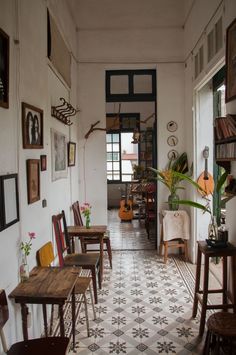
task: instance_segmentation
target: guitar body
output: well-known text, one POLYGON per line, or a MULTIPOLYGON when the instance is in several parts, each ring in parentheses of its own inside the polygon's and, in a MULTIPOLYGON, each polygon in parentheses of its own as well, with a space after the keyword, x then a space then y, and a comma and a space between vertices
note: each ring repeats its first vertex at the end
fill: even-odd
POLYGON ((203 189, 198 192, 203 196, 207 196, 211 194, 212 196, 214 189, 214 180, 211 174, 209 174, 208 169, 208 161, 207 161, 209 152, 208 154, 208 151, 205 158, 205 170, 206 171, 202 172, 197 181, 198 185, 203 189))
POLYGON ((119 216, 122 221, 131 221, 133 218, 132 202, 133 201, 124 199, 120 201, 120 203, 119 216))

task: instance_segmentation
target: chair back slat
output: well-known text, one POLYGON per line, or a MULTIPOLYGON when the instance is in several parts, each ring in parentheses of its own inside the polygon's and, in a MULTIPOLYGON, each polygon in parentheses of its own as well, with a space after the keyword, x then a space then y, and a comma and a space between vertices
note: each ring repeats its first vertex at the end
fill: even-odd
POLYGON ((62 210, 62 218, 64 233, 64 238, 66 245, 67 251, 70 255, 72 252, 71 242, 68 234, 67 224, 64 210, 62 210))
POLYGON ((9 314, 7 300, 5 290, 2 290, 1 288, 0 293, 0 331, 9 319, 9 314))
POLYGON ((59 260, 59 264, 62 268, 64 265, 64 261, 63 254, 66 250, 67 249, 65 245, 64 237, 64 233, 62 231, 61 220, 62 222, 63 216, 62 214, 57 214, 59 215, 54 215, 52 216, 52 220, 54 228, 54 230, 56 241, 58 256, 59 260))
POLYGON ((77 200, 76 202, 72 204, 72 208, 74 217, 74 224, 79 226, 83 226, 83 222, 82 217, 80 212, 80 208, 79 203, 77 200))
POLYGON ((39 249, 38 254, 39 265, 43 267, 47 267, 51 265, 55 258, 53 250, 53 246, 51 241, 49 241, 39 249))

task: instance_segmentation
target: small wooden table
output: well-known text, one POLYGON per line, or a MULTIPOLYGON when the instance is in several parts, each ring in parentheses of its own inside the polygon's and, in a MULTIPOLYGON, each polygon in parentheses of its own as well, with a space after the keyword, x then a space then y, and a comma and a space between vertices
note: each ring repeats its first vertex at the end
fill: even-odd
POLYGON ((198 241, 198 247, 195 290, 194 298, 193 311, 192 316, 196 317, 197 314, 198 302, 200 302, 202 306, 201 314, 199 331, 199 335, 202 336, 204 332, 206 313, 207 309, 221 309, 226 310, 232 307, 235 314, 236 312, 236 247, 229 243, 227 247, 223 248, 215 248, 209 247, 205 241, 198 241), (213 289, 209 290, 209 259, 212 257, 223 257, 223 280, 222 289, 213 289), (228 304, 227 289, 228 291, 227 283, 228 279, 227 266, 227 257, 231 257, 232 265, 232 304, 228 304), (222 293, 222 303, 218 304, 208 305, 208 293, 222 293), (201 291, 200 289, 201 265, 202 253, 205 257, 203 289, 201 291))
POLYGON ((73 346, 75 343, 75 284, 80 273, 80 269, 72 267, 67 267, 63 268, 57 267, 35 267, 30 273, 29 279, 25 282, 19 283, 17 287, 10 293, 9 298, 15 299, 15 302, 21 304, 22 323, 23 335, 24 340, 28 340, 27 318, 28 310, 27 304, 42 304, 43 308, 43 313, 45 333, 46 337, 48 336, 47 325, 47 319, 46 304, 59 304, 60 326, 60 330, 61 336, 65 336, 63 312, 63 307, 67 299, 71 296, 72 300, 72 324, 73 346))
POLYGON ((104 249, 103 237, 107 230, 107 226, 103 225, 93 225, 89 228, 84 227, 86 226, 67 226, 67 232, 69 237, 72 238, 72 242, 73 250, 72 252, 74 252, 74 247, 73 238, 76 237, 80 238, 87 237, 99 237, 100 251, 100 263, 101 283, 103 279, 103 256, 104 252, 103 247, 104 249))

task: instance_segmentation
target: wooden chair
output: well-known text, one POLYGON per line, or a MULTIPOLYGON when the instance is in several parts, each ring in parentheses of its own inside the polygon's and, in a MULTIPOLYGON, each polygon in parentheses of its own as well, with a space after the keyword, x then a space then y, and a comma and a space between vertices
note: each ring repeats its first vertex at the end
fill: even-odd
POLYGON ((150 223, 155 223, 156 219, 156 203, 155 199, 156 193, 156 186, 154 183, 150 183, 146 185, 145 202, 145 226, 148 238, 149 240, 150 236, 150 223))
POLYGON ((57 249, 59 260, 59 264, 61 267, 66 266, 78 266, 84 269, 90 270, 92 278, 94 295, 96 305, 98 301, 97 292, 97 273, 98 275, 98 280, 99 288, 101 289, 100 264, 100 257, 99 253, 86 253, 88 254, 78 253, 68 254, 67 251, 69 242, 67 233, 66 228, 67 226, 65 217, 63 213, 57 215, 53 215, 52 218, 56 240, 57 249), (64 234, 62 228, 62 223, 64 223, 64 234), (66 254, 64 257, 64 253, 66 254))
POLYGON ((211 354, 235 354, 236 324, 236 314, 225 312, 216 312, 209 317, 207 321, 207 325, 208 329, 205 342, 203 353, 204 355, 211 354))
POLYGON ((4 352, 8 355, 43 355, 41 354, 48 355, 56 354, 59 355, 63 355, 67 354, 69 343, 69 337, 59 337, 39 338, 18 342, 14 344, 8 350, 3 330, 3 328, 9 318, 9 314, 7 301, 6 294, 4 290, 0 290, 0 332, 1 340, 4 352))
MULTIPOLYGON (((85 310, 85 316, 86 320, 87 330, 88 338, 89 336, 89 328, 88 307, 86 294, 88 290, 90 294, 91 303, 93 311, 94 316, 94 320, 96 317, 91 286, 91 277, 79 277, 75 287, 75 293, 78 297, 77 296, 76 302, 80 304, 84 304, 85 310)), ((55 258, 54 255, 53 249, 52 242, 47 242, 46 244, 41 247, 38 251, 38 257, 39 265, 43 267, 50 267, 55 258)), ((53 304, 52 306, 51 321, 50 330, 52 330, 53 314, 53 304)))
MULTIPOLYGON (((80 208, 79 203, 77 200, 76 202, 72 204, 72 209, 74 217, 74 224, 76 225, 83 226, 83 222, 82 217, 80 212, 80 208)), ((85 253, 87 252, 87 245, 90 245, 99 244, 99 238, 93 237, 80 237, 81 247, 82 252, 85 253)), ((109 230, 106 235, 105 233, 103 240, 105 246, 106 244, 106 252, 107 250, 110 266, 112 269, 112 253, 110 239, 109 234, 109 230)))

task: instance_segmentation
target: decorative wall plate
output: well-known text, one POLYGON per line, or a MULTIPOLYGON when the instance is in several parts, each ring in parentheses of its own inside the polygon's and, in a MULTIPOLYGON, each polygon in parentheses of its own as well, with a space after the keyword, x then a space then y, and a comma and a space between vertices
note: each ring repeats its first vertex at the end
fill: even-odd
POLYGON ((169 146, 176 146, 178 142, 178 138, 176 136, 172 135, 167 138, 167 142, 169 146))
POLYGON ((175 121, 171 121, 167 123, 167 130, 170 132, 175 132, 177 130, 178 126, 176 122, 175 121))
POLYGON ((178 158, 179 154, 176 150, 170 150, 167 155, 169 160, 174 160, 178 158))

